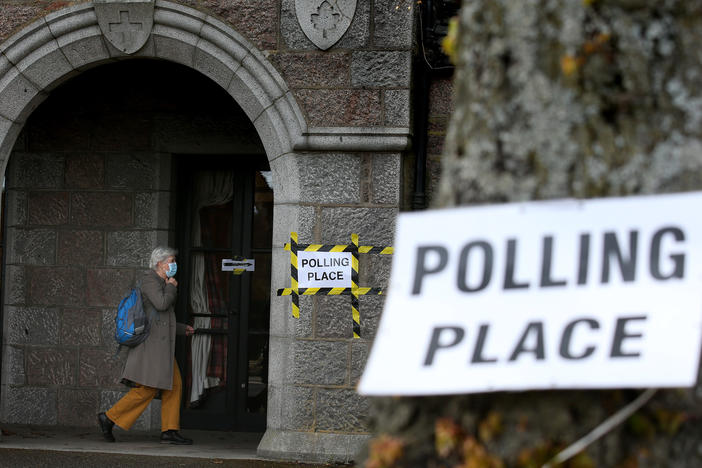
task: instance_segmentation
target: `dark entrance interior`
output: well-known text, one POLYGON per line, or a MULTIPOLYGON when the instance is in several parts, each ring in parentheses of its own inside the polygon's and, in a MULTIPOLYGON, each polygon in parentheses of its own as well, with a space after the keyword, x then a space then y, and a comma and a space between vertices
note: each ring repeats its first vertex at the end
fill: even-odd
POLYGON ((177 354, 184 376, 184 390, 182 424, 185 428, 255 431, 265 431, 267 391, 273 194, 270 171, 265 156, 240 156, 178 157, 178 186, 182 188, 178 202, 179 261, 185 274, 180 276, 177 316, 180 322, 192 324, 196 331, 194 337, 179 342, 177 354), (237 260, 254 259, 255 271, 237 274, 223 270, 223 260, 237 260))

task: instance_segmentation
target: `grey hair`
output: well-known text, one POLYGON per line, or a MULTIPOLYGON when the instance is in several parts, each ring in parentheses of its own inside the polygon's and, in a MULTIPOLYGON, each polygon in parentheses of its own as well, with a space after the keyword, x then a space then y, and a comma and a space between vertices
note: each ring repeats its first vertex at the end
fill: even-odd
POLYGON ((149 268, 156 269, 158 263, 162 262, 168 258, 168 257, 177 255, 177 250, 173 248, 166 246, 157 246, 152 252, 150 257, 149 268))

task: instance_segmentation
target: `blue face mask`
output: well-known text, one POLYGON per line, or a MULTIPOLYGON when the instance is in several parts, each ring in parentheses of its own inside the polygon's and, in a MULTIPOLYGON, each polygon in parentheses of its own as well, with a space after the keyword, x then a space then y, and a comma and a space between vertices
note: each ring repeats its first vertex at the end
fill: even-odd
POLYGON ((177 263, 173 262, 168 264, 169 269, 168 270, 166 273, 167 277, 171 278, 171 277, 175 276, 175 275, 177 271, 177 263))

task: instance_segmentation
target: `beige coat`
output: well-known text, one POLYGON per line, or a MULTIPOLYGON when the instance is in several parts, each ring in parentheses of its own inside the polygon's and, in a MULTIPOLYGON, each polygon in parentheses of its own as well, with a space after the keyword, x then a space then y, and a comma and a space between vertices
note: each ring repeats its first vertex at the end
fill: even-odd
POLYGON ((144 310, 148 314, 154 314, 153 309, 156 309, 156 320, 152 322, 149 335, 145 341, 135 347, 130 348, 122 378, 145 386, 168 390, 172 388, 176 332, 185 335, 185 324, 176 323, 174 305, 176 300, 177 288, 171 284, 167 284, 155 271, 151 270, 143 274, 141 287, 144 310))

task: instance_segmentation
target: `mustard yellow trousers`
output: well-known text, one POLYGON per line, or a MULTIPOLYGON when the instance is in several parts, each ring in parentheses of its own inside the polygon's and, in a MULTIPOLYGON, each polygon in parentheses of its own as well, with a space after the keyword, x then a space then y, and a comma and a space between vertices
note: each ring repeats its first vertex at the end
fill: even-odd
MULTIPOLYGON (((107 417, 119 427, 126 430, 130 429, 135 422, 156 395, 160 389, 140 385, 133 388, 110 409, 106 413, 107 417)), ((180 408, 182 390, 181 385, 181 376, 177 364, 174 359, 173 382, 171 390, 161 390, 161 427, 162 432, 169 430, 179 430, 180 408)))

